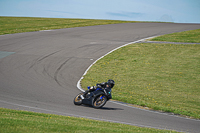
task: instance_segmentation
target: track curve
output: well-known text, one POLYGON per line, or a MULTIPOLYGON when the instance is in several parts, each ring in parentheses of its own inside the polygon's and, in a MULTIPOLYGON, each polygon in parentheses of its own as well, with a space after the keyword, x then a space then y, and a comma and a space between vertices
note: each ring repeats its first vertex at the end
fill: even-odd
POLYGON ((167 129, 171 129, 179 131, 190 132, 200 132, 200 121, 177 117, 176 116, 143 110, 118 104, 112 102, 108 102, 103 109, 94 109, 87 106, 74 106, 73 101, 74 96, 81 91, 77 89, 76 85, 78 81, 88 67, 101 56, 118 47, 128 43, 152 36, 160 35, 188 30, 199 29, 200 25, 198 24, 184 24, 162 23, 130 23, 126 24, 121 24, 105 25, 84 27, 64 29, 57 30, 36 32, 7 35, 0 36, 0 106, 5 108, 29 110, 37 112, 50 113, 83 117, 108 121, 117 122, 139 126, 167 129))

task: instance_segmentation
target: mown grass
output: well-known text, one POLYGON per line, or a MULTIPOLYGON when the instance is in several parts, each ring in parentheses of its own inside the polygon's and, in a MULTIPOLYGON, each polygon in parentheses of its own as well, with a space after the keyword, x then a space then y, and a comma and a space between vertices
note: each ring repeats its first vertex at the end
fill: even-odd
POLYGON ((115 79, 116 84, 112 91, 113 99, 150 108, 156 110, 160 110, 166 112, 172 112, 172 113, 184 115, 199 119, 200 119, 200 66, 200 45, 195 44, 191 45, 182 44, 178 45, 174 44, 159 44, 137 43, 119 49, 111 53, 95 63, 91 68, 85 76, 81 83, 83 88, 86 88, 87 85, 95 85, 96 83, 105 81, 109 79, 115 79))
POLYGON ((109 20, 102 20, 84 19, 75 19, 57 18, 42 18, 24 17, 0 17, 0 35, 7 34, 19 33, 26 32, 38 31, 42 30, 61 29, 65 28, 82 27, 87 26, 102 25, 109 24, 128 23, 134 23, 137 21, 127 21, 109 20))
POLYGON ((82 133, 86 133, 90 132, 101 133, 109 132, 109 133, 113 132, 128 133, 138 132, 149 133, 155 133, 159 132, 160 133, 174 132, 176 131, 165 130, 161 130, 148 128, 144 128, 128 125, 116 123, 106 122, 94 120, 92 120, 84 118, 78 118, 66 116, 62 116, 50 114, 35 113, 31 112, 14 110, 0 108, 0 132, 5 133, 18 132, 16 133, 25 132, 30 132, 28 133, 37 132, 53 132, 82 133))
POLYGON ((179 42, 194 43, 200 43, 200 29, 196 29, 198 30, 193 30, 181 32, 169 34, 161 36, 151 39, 153 41, 160 41, 175 42, 179 42))

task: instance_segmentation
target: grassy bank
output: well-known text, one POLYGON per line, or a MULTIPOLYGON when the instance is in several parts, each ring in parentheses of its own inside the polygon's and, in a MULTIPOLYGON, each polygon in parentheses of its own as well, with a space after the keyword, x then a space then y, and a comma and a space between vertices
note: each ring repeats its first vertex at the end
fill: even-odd
POLYGON ((175 131, 164 130, 160 130, 147 128, 143 128, 129 125, 114 123, 99 121, 82 118, 79 118, 63 116, 48 114, 37 113, 22 111, 13 110, 5 109, 0 108, 0 132, 4 133, 17 132, 30 132, 28 133, 36 132, 54 132, 83 133, 93 132, 98 133, 112 132, 129 133, 135 132, 152 133, 158 133, 156 132, 162 133, 173 132, 175 131))
POLYGON ((0 17, 0 35, 7 34, 19 33, 24 32, 28 32, 44 30, 59 29, 67 28, 80 27, 88 26, 101 25, 111 24, 126 23, 133 23, 137 21, 126 21, 108 20, 101 20, 83 19, 74 19, 56 18, 42 18, 24 17, 0 17))
POLYGON ((198 30, 193 30, 181 32, 170 34, 165 35, 161 36, 151 39, 153 41, 161 41, 174 42, 178 42, 193 43, 200 43, 200 29, 196 29, 198 30))
MULTIPOLYGON (((200 74, 200 45, 188 45, 182 44, 178 45, 174 44, 154 44, 140 43, 138 44, 133 44, 119 49, 113 52, 97 62, 88 72, 84 77, 81 83, 83 88, 86 88, 87 85, 95 85, 96 83, 105 81, 109 79, 113 79, 116 81, 116 85, 113 89, 112 96, 113 94, 113 99, 129 103, 151 108, 155 110, 159 110, 167 112, 172 112, 178 114, 189 116, 195 118, 200 119, 200 74)), ((174 34, 178 38, 179 34, 174 34)), ((199 37, 196 41, 200 41, 199 37)), ((194 32, 189 31, 190 33, 194 32)))

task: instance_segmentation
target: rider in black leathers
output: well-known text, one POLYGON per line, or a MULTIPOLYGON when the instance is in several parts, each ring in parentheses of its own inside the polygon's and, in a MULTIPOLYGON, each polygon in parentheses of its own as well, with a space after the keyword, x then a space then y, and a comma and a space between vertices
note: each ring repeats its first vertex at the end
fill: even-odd
POLYGON ((93 86, 88 89, 90 90, 86 90, 83 95, 85 95, 89 92, 96 90, 97 88, 101 88, 106 90, 106 93, 109 92, 109 94, 106 95, 109 95, 110 99, 112 98, 110 92, 112 91, 110 90, 114 87, 115 83, 114 80, 110 79, 106 82, 103 82, 99 84, 96 84, 96 86, 93 86))

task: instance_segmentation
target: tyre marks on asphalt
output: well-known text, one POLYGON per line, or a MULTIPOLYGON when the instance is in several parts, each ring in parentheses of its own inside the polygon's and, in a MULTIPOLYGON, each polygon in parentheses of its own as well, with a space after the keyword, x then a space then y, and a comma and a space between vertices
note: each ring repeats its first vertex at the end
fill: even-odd
POLYGON ((56 81, 58 85, 62 87, 61 83, 59 82, 58 77, 59 72, 63 67, 66 63, 67 65, 67 62, 71 59, 73 58, 71 57, 69 58, 65 61, 57 68, 55 73, 54 74, 54 80, 56 81))

